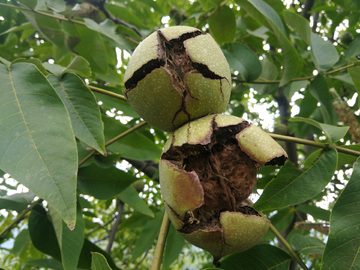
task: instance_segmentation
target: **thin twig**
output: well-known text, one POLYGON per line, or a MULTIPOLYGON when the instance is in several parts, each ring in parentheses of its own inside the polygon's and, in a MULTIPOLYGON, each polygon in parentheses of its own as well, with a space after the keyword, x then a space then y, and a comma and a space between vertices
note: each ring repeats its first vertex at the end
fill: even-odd
POLYGON ((106 248, 106 252, 110 254, 111 249, 114 242, 118 227, 121 223, 122 222, 122 218, 124 207, 124 202, 120 200, 118 200, 118 214, 116 218, 112 228, 109 235, 109 240, 108 244, 106 248))
POLYGON ((295 252, 291 247, 287 241, 284 238, 277 230, 272 224, 270 224, 270 228, 271 230, 282 244, 284 245, 289 252, 291 257, 305 270, 309 270, 305 264, 295 252))
POLYGON ((89 231, 86 235, 87 237, 91 235, 93 233, 102 228, 106 228, 104 227, 106 226, 112 222, 117 216, 116 214, 114 217, 102 225, 99 226, 89 231))
MULTIPOLYGON (((143 121, 122 133, 105 143, 105 146, 108 146, 113 143, 129 134, 146 125, 148 124, 144 121, 143 121)), ((97 151, 92 151, 91 153, 78 163, 78 166, 80 166, 83 164, 93 156, 96 152, 97 151)), ((92 150, 92 148, 89 149, 92 150)))
POLYGON ((326 143, 317 142, 309 140, 294 137, 276 134, 270 133, 268 133, 271 137, 277 140, 279 140, 297 143, 308 145, 320 148, 333 148, 342 153, 355 156, 360 156, 360 152, 355 150, 344 148, 339 146, 324 144, 326 143))
POLYGON ((162 223, 156 247, 152 264, 151 269, 152 270, 160 270, 160 268, 163 256, 165 245, 166 240, 168 233, 170 224, 170 220, 169 219, 166 211, 165 210, 162 223))
POLYGON ((88 88, 93 91, 96 92, 106 95, 116 98, 121 99, 119 100, 127 101, 125 97, 125 96, 109 91, 104 89, 89 85, 87 85, 88 88))
POLYGON ((137 264, 135 268, 135 270, 138 270, 139 267, 142 262, 144 261, 148 254, 150 250, 149 248, 145 253, 143 257, 137 264))
POLYGON ((4 235, 9 231, 17 224, 22 220, 23 220, 28 212, 31 211, 33 207, 37 204, 42 202, 44 200, 40 198, 40 199, 37 200, 30 204, 30 206, 21 213, 0 233, 0 239, 4 235))
MULTIPOLYGON (((295 78, 291 79, 290 82, 296 81, 309 80, 317 77, 320 76, 328 75, 345 69, 357 66, 357 64, 355 63, 353 63, 337 69, 335 69, 333 70, 323 74, 314 75, 305 77, 295 78)), ((268 80, 254 81, 248 82, 242 79, 232 78, 232 80, 239 83, 258 84, 277 84, 281 82, 281 80, 268 80)))

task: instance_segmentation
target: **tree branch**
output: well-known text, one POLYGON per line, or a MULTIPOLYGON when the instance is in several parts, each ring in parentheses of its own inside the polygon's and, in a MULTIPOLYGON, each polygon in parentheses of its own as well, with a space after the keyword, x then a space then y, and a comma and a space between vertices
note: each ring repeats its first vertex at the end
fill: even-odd
MULTIPOLYGON (((321 74, 304 77, 296 78, 290 80, 290 82, 296 81, 309 80, 317 77, 320 76, 330 75, 331 74, 345 69, 357 66, 359 65, 357 63, 353 63, 348 65, 347 65, 337 69, 321 74)), ((254 81, 248 82, 242 79, 234 78, 232 78, 232 80, 239 83, 258 84, 276 84, 280 83, 280 80, 270 80, 254 81)))
POLYGON ((106 9, 104 0, 100 1, 96 1, 95 0, 94 5, 98 7, 100 11, 102 11, 106 17, 107 18, 117 24, 122 25, 130 29, 136 33, 137 35, 143 39, 144 39, 144 37, 143 35, 136 26, 130 24, 116 17, 112 16, 110 12, 106 9), (95 5, 96 4, 98 5, 95 5))
POLYGON ((42 202, 44 200, 40 198, 40 199, 37 200, 30 204, 30 206, 18 215, 4 230, 0 232, 0 239, 16 225, 20 222, 25 218, 27 213, 30 212, 35 205, 42 202))
POLYGON ((123 202, 120 200, 118 200, 118 213, 115 219, 115 221, 109 235, 109 240, 108 244, 106 248, 106 252, 110 254, 113 243, 114 243, 117 230, 118 226, 120 225, 122 221, 122 217, 124 208, 124 202, 123 202))
MULTIPOLYGON (((132 127, 105 143, 105 146, 108 146, 120 139, 131 133, 144 126, 148 124, 144 121, 132 127)), ((92 157, 96 152, 95 150, 91 152, 91 153, 78 163, 78 166, 80 166, 92 157)), ((92 150, 92 148, 89 148, 89 150, 92 150)))

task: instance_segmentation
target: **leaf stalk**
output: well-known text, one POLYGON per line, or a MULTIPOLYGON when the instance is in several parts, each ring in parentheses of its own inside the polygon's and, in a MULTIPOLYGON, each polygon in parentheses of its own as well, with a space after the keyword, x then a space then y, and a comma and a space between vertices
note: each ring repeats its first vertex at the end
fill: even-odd
POLYGON ((271 230, 282 244, 284 245, 289 252, 290 256, 305 270, 309 270, 305 264, 295 252, 291 247, 290 245, 279 232, 272 224, 270 224, 270 228, 271 230))
POLYGON ((168 233, 170 224, 170 220, 169 219, 166 211, 165 210, 162 223, 157 243, 151 268, 151 270, 160 270, 161 262, 162 262, 165 245, 166 240, 168 233))

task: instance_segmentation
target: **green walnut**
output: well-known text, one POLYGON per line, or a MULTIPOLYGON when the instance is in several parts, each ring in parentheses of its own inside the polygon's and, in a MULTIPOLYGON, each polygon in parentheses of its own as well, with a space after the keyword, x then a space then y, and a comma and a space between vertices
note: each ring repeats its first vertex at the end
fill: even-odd
POLYGON ((141 117, 151 125, 161 130, 171 132, 187 122, 210 114, 223 112, 229 102, 231 87, 231 76, 229 66, 220 48, 213 38, 208 34, 203 35, 199 29, 185 26, 175 26, 158 30, 143 40, 135 50, 129 62, 124 76, 124 80, 126 89, 124 93, 129 103, 137 113, 141 117))
POLYGON ((211 253, 214 257, 214 265, 223 256, 244 251, 258 243, 268 230, 270 221, 263 217, 251 206, 252 202, 248 199, 256 183, 256 177, 259 166, 272 165, 283 165, 287 159, 287 154, 268 134, 259 128, 243 119, 234 116, 219 114, 214 114, 193 121, 181 127, 175 131, 166 143, 160 160, 159 169, 161 190, 166 210, 173 225, 189 242, 211 253))

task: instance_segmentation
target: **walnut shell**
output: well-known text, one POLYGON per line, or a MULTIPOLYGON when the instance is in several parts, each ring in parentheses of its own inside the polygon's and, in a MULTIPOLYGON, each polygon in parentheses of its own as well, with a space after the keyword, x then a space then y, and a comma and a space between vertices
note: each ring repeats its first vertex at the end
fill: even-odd
POLYGON ((166 131, 172 131, 189 121, 214 113, 220 113, 224 111, 229 101, 231 88, 231 79, 230 68, 220 48, 213 38, 208 34, 203 35, 200 30, 192 27, 182 26, 174 26, 158 30, 143 40, 135 50, 129 62, 124 76, 124 80, 126 89, 124 93, 130 105, 146 122, 159 129, 166 131))

